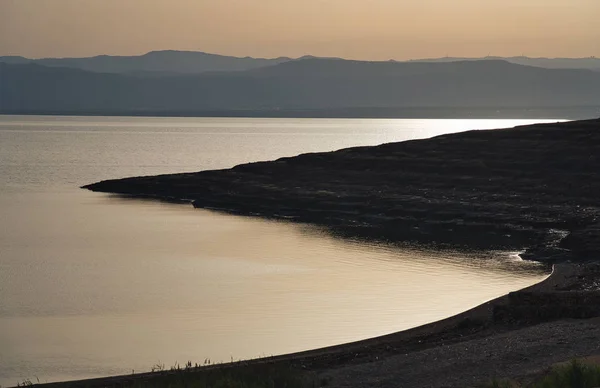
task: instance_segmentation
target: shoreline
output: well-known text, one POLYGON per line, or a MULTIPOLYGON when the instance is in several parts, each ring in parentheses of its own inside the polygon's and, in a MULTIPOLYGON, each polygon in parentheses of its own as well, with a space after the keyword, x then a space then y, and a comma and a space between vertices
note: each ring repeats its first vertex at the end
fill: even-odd
MULTIPOLYGON (((565 264, 556 264, 549 275, 540 282, 517 291, 506 294, 449 317, 412 328, 380 336, 321 348, 268 357, 202 366, 190 369, 187 373, 203 373, 218 369, 248 367, 281 366, 310 373, 317 373, 330 370, 340 366, 367 363, 396 354, 407 354, 441 346, 449 345, 511 331, 523 327, 522 323, 515 325, 504 322, 494 322, 493 314, 496 307, 509 305, 509 295, 524 292, 546 292, 554 290, 558 285, 567 283, 578 272, 576 266, 565 264)), ((149 372, 38 384, 45 387, 67 388, 74 387, 114 387, 145 383, 154 379, 177 374, 181 371, 149 372)))
POLYGON ((89 190, 139 198, 151 198, 170 201, 189 201, 197 208, 216 209, 238 215, 250 215, 319 225, 339 236, 454 247, 461 249, 512 250, 531 247, 522 258, 539 257, 550 263, 573 258, 584 259, 587 253, 600 251, 600 210, 596 205, 600 192, 600 183, 596 176, 600 166, 600 120, 580 121, 532 125, 498 130, 480 130, 438 136, 434 138, 351 148, 330 152, 302 154, 273 161, 242 164, 229 169, 108 180, 83 186, 89 190))

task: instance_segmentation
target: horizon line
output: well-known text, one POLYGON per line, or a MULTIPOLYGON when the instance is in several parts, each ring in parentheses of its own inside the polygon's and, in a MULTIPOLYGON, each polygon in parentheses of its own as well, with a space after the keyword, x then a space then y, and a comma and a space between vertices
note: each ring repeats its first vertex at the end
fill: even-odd
POLYGON ((481 59, 516 58, 539 59, 557 60, 566 59, 591 59, 600 60, 600 56, 593 55, 578 57, 544 56, 510 55, 506 56, 500 55, 470 56, 455 56, 447 54, 443 56, 434 56, 406 59, 396 59, 392 58, 386 59, 365 59, 349 58, 334 56, 319 56, 310 54, 306 54, 299 56, 286 56, 284 55, 271 57, 230 55, 198 50, 159 49, 152 50, 138 54, 130 54, 126 55, 120 54, 100 54, 85 56, 61 56, 51 57, 47 56, 37 57, 30 57, 18 54, 2 54, 0 57, 17 57, 32 60, 57 59, 83 59, 103 57, 140 57, 154 53, 169 52, 205 54, 209 55, 242 59, 270 60, 285 59, 295 60, 307 57, 326 59, 335 59, 376 62, 394 61, 399 62, 422 61, 446 59, 473 60, 481 59))

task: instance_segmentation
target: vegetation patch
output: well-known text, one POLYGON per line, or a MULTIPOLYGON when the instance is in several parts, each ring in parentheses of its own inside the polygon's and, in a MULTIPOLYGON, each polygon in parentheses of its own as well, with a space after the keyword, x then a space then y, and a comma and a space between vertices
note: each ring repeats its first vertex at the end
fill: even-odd
POLYGON ((308 379, 302 372, 284 366, 263 366, 241 366, 198 370, 194 368, 174 369, 169 371, 159 372, 145 379, 135 380, 124 386, 137 387, 202 388, 298 388, 313 387, 312 380, 308 379))
POLYGON ((600 366, 573 359, 569 364, 555 367, 550 370, 550 372, 537 379, 533 382, 529 384, 520 384, 514 381, 506 380, 494 380, 485 388, 591 388, 600 387, 600 366))

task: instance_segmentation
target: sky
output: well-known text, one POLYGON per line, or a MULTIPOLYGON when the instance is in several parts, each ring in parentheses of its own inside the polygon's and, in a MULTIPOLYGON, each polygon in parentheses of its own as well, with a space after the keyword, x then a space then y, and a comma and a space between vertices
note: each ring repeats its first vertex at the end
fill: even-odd
POLYGON ((100 55, 138 55, 154 50, 191 50, 238 56, 271 57, 285 56, 296 57, 308 54, 370 60, 407 59, 452 56, 477 57, 487 56, 576 57, 600 56, 600 0, 185 0, 0 0, 0 55, 20 55, 31 58, 50 57, 77 57, 100 55))

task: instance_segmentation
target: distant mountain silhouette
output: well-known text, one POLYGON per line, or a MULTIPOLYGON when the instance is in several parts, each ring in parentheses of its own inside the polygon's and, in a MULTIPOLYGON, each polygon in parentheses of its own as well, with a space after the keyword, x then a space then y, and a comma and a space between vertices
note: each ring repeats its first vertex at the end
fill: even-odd
POLYGON ((600 71, 600 58, 593 57, 583 58, 532 58, 524 56, 508 57, 497 57, 487 56, 489 57, 477 58, 454 57, 434 58, 413 60, 409 62, 453 62, 460 61, 499 60, 504 60, 510 63, 554 69, 587 69, 600 71))
MULTIPOLYGON (((112 56, 104 55, 82 58, 56 58, 30 59, 18 56, 0 56, 0 62, 11 64, 35 64, 52 67, 65 67, 95 72, 150 76, 160 76, 190 74, 197 74, 206 72, 243 71, 266 67, 292 61, 301 61, 309 59, 327 59, 344 60, 340 58, 328 58, 306 55, 296 59, 284 57, 270 59, 260 58, 226 56, 202 52, 167 50, 163 51, 153 51, 143 55, 135 56, 112 56)), ((516 64, 548 68, 571 68, 600 70, 600 59, 592 57, 588 58, 531 58, 520 56, 514 57, 459 58, 454 57, 423 59, 407 61, 406 62, 454 62, 488 60, 503 60, 516 64)), ((390 63, 404 62, 391 60, 390 63)))
POLYGON ((17 56, 10 56, 0 57, 0 62, 12 64, 25 64, 29 63, 52 67, 65 67, 85 70, 94 72, 151 75, 195 74, 204 72, 221 71, 242 71, 276 64, 291 60, 290 58, 283 57, 272 59, 246 57, 242 58, 212 54, 201 52, 167 50, 169 51, 154 51, 138 56, 111 56, 105 55, 83 58, 59 58, 29 59, 17 56))
POLYGON ((253 111, 418 108, 444 107, 449 108, 511 107, 528 108, 551 107, 600 106, 600 73, 588 70, 548 69, 513 64, 497 60, 475 61, 461 61, 445 63, 395 62, 366 62, 335 59, 307 59, 285 62, 277 65, 239 72, 227 72, 167 77, 96 73, 76 69, 47 67, 34 64, 0 64, 0 112, 10 113, 151 114, 200 114, 207 111, 253 111))

